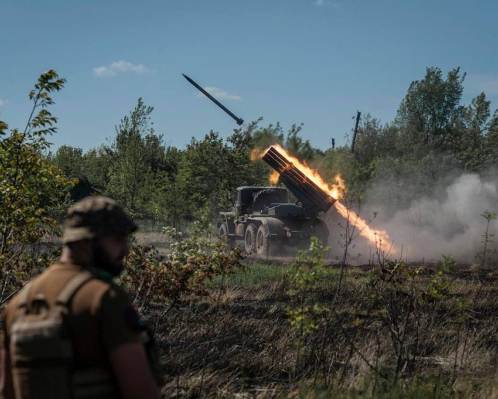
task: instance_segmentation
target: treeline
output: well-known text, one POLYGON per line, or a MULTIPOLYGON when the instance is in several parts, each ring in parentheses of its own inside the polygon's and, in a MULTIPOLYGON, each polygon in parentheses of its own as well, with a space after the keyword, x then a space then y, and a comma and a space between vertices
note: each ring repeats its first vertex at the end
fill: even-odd
POLYGON ((151 120, 152 108, 139 99, 136 108, 121 120, 110 143, 84 152, 81 148, 62 146, 53 154, 49 154, 49 159, 69 177, 78 179, 78 184, 70 191, 73 200, 98 192, 115 198, 123 204, 136 216, 157 220, 176 226, 194 218, 198 209, 208 204, 214 216, 218 211, 229 207, 230 197, 236 187, 244 185, 268 185, 269 168, 261 161, 251 161, 250 154, 255 147, 264 148, 274 143, 282 144, 290 152, 317 168, 328 179, 340 173, 350 189, 368 193, 368 200, 381 204, 393 204, 400 208, 408 206, 412 200, 433 193, 452 173, 469 172, 486 173, 496 166, 498 157, 498 110, 491 114, 491 105, 483 92, 474 98, 469 105, 462 104, 465 75, 458 67, 444 75, 439 68, 428 68, 423 79, 413 81, 400 105, 394 121, 382 124, 379 120, 367 114, 361 121, 355 145, 355 154, 351 153, 350 144, 337 148, 317 149, 301 137, 302 126, 294 125, 286 133, 279 124, 261 127, 261 119, 250 124, 243 129, 236 129, 226 140, 213 130, 201 140, 194 139, 183 149, 165 145, 162 135, 155 133, 151 120))
POLYGON ((251 151, 256 147, 266 147, 273 143, 282 143, 295 154, 309 160, 316 155, 308 140, 304 141, 299 137, 300 127, 294 125, 286 135, 279 124, 259 128, 260 120, 250 123, 245 129, 237 129, 225 140, 218 133, 211 131, 202 140, 192 139, 185 149, 164 145, 163 136, 155 133, 151 120, 152 106, 146 106, 140 97, 135 109, 122 119, 116 129, 116 134, 110 143, 84 152, 79 148, 62 145, 54 154, 50 153, 47 157, 69 177, 78 179, 78 184, 70 191, 73 200, 97 193, 109 196, 118 200, 136 217, 154 219, 176 227, 196 217, 198 210, 208 205, 214 213, 231 205, 235 188, 244 185, 267 185, 271 169, 261 161, 255 162, 251 161, 251 151))

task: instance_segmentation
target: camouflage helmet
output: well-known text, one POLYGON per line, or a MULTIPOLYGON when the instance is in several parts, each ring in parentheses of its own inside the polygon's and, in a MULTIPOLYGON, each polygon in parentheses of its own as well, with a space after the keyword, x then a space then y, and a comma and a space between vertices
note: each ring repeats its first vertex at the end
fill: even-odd
POLYGON ((63 243, 67 243, 86 239, 90 239, 107 236, 117 233, 130 233, 137 230, 137 226, 117 202, 109 198, 98 196, 89 196, 79 201, 69 208, 66 215, 64 233, 62 239, 63 243))

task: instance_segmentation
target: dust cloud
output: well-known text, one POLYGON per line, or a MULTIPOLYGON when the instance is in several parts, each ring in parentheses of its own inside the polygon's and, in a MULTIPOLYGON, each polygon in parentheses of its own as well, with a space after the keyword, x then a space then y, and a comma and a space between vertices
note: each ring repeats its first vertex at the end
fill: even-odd
MULTIPOLYGON (((483 262, 476 257, 477 252, 482 256, 484 248, 484 235, 486 231, 487 221, 482 215, 485 211, 498 212, 498 175, 491 174, 494 178, 485 179, 476 174, 463 174, 456 178, 435 198, 425 198, 413 201, 408 210, 391 210, 385 203, 380 206, 365 205, 359 216, 371 219, 374 211, 378 211, 378 216, 372 220, 371 227, 386 230, 392 242, 383 244, 382 249, 387 252, 392 243, 394 249, 391 258, 404 260, 410 262, 436 262, 442 259, 442 254, 453 256, 458 263, 478 263, 483 262)), ((344 242, 344 231, 345 221, 338 220, 339 215, 327 215, 331 236, 329 242, 332 246, 332 255, 338 259, 344 251, 340 244, 344 242)), ((376 248, 360 237, 356 237, 349 250, 352 259, 364 264, 375 261, 376 248)), ((488 253, 485 258, 491 257, 491 262, 496 262, 498 258, 492 251, 498 247, 498 220, 491 220, 489 227, 490 240, 496 241, 488 244, 488 253)))

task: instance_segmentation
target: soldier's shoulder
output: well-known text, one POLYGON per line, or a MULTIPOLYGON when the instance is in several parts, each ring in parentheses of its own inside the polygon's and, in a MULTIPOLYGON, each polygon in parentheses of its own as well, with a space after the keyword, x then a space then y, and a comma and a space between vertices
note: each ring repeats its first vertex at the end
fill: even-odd
POLYGON ((79 291, 75 300, 80 303, 85 302, 96 312, 100 310, 104 302, 109 303, 118 303, 129 304, 130 300, 126 291, 118 285, 111 281, 94 276, 94 277, 85 284, 79 291))
POLYGON ((11 318, 13 313, 18 306, 19 300, 19 295, 22 290, 26 290, 27 288, 25 285, 20 291, 15 294, 12 298, 5 306, 2 312, 2 318, 8 322, 11 318))
POLYGON ((24 299, 31 288, 30 287, 38 281, 40 277, 40 274, 30 280, 16 292, 8 302, 4 308, 2 312, 2 319, 7 329, 11 324, 20 305, 20 302, 24 299))
POLYGON ((102 295, 112 287, 113 283, 105 279, 101 278, 95 270, 80 266, 68 264, 54 264, 43 273, 40 277, 41 283, 39 284, 47 289, 47 284, 60 288, 52 295, 57 295, 63 287, 72 282, 77 283, 73 286, 75 290, 73 295, 80 297, 82 293, 83 295, 93 299, 101 297, 102 295), (77 282, 80 277, 79 283, 77 282))
POLYGON ((127 292, 121 287, 115 283, 111 281, 106 280, 96 277, 88 281, 83 288, 82 291, 91 296, 108 294, 113 297, 128 297, 127 292))
POLYGON ((12 309, 16 309, 19 305, 19 303, 26 295, 32 288, 32 286, 38 283, 42 277, 42 275, 48 271, 44 271, 44 272, 32 278, 23 285, 12 297, 6 306, 5 311, 12 309))

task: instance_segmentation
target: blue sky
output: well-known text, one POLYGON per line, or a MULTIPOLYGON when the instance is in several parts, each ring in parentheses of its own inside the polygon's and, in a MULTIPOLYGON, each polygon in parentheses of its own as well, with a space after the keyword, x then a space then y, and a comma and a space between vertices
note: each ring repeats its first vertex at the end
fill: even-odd
POLYGON ((393 119, 411 81, 424 77, 426 67, 440 67, 444 73, 458 66, 467 74, 463 101, 467 103, 483 90, 492 102, 492 110, 498 107, 498 22, 498 1, 444 0, 440 1, 348 0, 165 0, 160 1, 52 0, 36 1, 0 0, 0 118, 13 127, 24 127, 30 108, 27 95, 41 72, 52 68, 69 81, 63 91, 54 95, 56 104, 51 110, 59 119, 59 132, 51 138, 55 148, 63 144, 89 149, 115 136, 115 125, 135 107, 139 97, 155 108, 152 117, 157 134, 164 134, 165 144, 182 148, 194 137, 201 140, 210 130, 218 131, 223 138, 229 136, 237 124, 197 91, 181 75, 186 74, 205 87, 215 88, 220 101, 246 122, 264 117, 263 125, 279 122, 287 131, 293 123, 304 123, 302 134, 314 147, 329 148, 332 136, 338 145, 346 144, 344 135, 352 130, 357 109, 387 122, 393 119))

